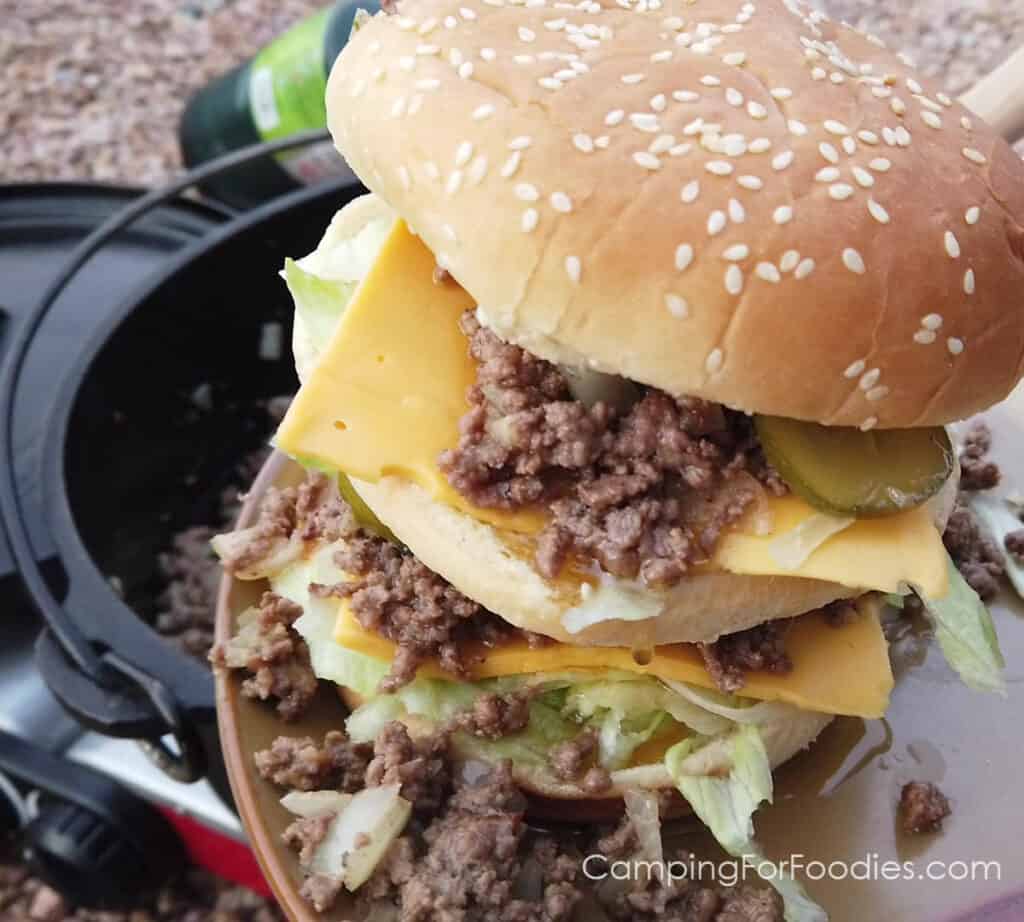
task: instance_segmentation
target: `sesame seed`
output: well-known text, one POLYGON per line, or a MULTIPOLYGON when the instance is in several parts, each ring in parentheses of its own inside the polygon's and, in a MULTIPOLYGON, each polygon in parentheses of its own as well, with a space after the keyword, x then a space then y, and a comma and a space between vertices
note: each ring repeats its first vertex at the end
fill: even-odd
POLYGON ((406 113, 407 105, 407 98, 404 96, 399 96, 394 102, 390 111, 391 118, 401 118, 406 113))
POLYGON ((981 152, 974 148, 965 147, 962 151, 963 156, 970 161, 980 165, 987 164, 988 158, 981 152))
POLYGON ((719 371, 723 364, 724 357, 721 349, 715 348, 708 355, 705 362, 705 367, 707 372, 713 374, 719 371))
POLYGON ((477 19, 477 14, 471 9, 466 7, 462 7, 458 10, 463 19, 468 21, 472 21, 477 19))
POLYGON ((888 146, 893 147, 897 144, 895 131, 887 125, 882 127, 882 133, 883 139, 888 146))
POLYGON ((661 168, 661 162, 658 157, 646 151, 638 151, 633 153, 632 157, 634 162, 645 169, 653 171, 661 168))
POLYGON ((694 250, 692 245, 684 243, 677 246, 674 257, 674 261, 676 269, 681 272, 686 270, 692 263, 694 258, 694 250))
POLYGON ((925 96, 919 95, 915 97, 922 106, 934 113, 942 114, 942 106, 925 96))
POLYGON ((774 99, 782 101, 789 100, 793 95, 793 91, 786 87, 779 87, 771 89, 770 94, 774 99))
POLYGON ((524 26, 519 26, 517 31, 519 40, 528 43, 535 41, 536 37, 536 33, 532 30, 524 26))
POLYGON ((726 65, 734 67, 741 67, 746 63, 747 55, 743 52, 732 52, 723 56, 722 60, 726 65))
POLYGON ((976 288, 976 279, 974 269, 968 269, 965 274, 964 279, 964 290, 967 295, 974 295, 976 288))
POLYGON ((935 95, 940 104, 946 107, 950 107, 954 104, 952 100, 945 92, 940 92, 935 95))
POLYGON ((350 94, 353 97, 359 97, 366 91, 366 81, 359 78, 353 85, 350 94))
POLYGON ((938 130, 942 129, 943 125, 942 119, 939 116, 932 112, 927 110, 922 110, 920 114, 922 121, 931 128, 938 130))
POLYGON ((893 92, 889 87, 883 86, 874 86, 871 91, 876 98, 882 99, 892 97, 893 92))
POLYGON ((700 82, 705 86, 710 87, 717 87, 721 85, 721 81, 719 78, 712 75, 706 75, 701 78, 700 82))
POLYGON ((866 369, 866 364, 864 360, 857 360, 847 367, 843 374, 845 378, 850 379, 858 378, 866 369))
POLYGON ((886 158, 875 158, 869 163, 869 167, 876 172, 884 173, 889 171, 892 165, 890 160, 886 158))
POLYGON ((523 135, 512 139, 507 146, 509 150, 520 151, 529 148, 532 143, 532 137, 523 135))
POLYGON ((610 137, 607 135, 601 135, 594 139, 594 143, 596 148, 604 149, 608 148, 610 141, 610 137))
POLYGON ((671 151, 675 146, 675 137, 670 134, 661 134, 650 144, 648 150, 654 154, 660 154, 671 151))
POLYGON ((457 72, 458 76, 462 79, 467 80, 471 78, 474 71, 474 67, 473 63, 469 61, 466 61, 458 67, 457 72))
POLYGON ((676 318, 683 319, 687 318, 689 314, 689 307, 687 301, 682 297, 676 294, 668 293, 664 297, 664 303, 669 313, 676 318))
POLYGON ((728 212, 730 220, 736 223, 744 223, 746 219, 746 211, 743 205, 735 198, 730 198, 728 205, 728 212))
POLYGON ((981 209, 977 206, 972 206, 965 214, 965 220, 967 224, 972 226, 975 225, 979 222, 981 215, 981 209))
POLYGON ((895 130, 896 143, 901 147, 908 147, 911 143, 912 137, 909 132, 904 126, 900 125, 895 130))
POLYGON ((683 90, 677 90, 672 93, 673 99, 681 103, 687 103, 694 102, 700 99, 700 95, 695 92, 683 90))
POLYGON ((547 76, 538 79, 538 84, 543 88, 550 90, 555 90, 560 89, 563 85, 561 81, 554 77, 547 76))
POLYGON ((758 121, 768 117, 768 111, 766 107, 757 101, 750 101, 747 105, 747 111, 750 116, 758 121))
POLYGON ((890 101, 890 106, 895 115, 901 116, 905 114, 907 110, 906 104, 902 99, 895 97, 890 101))
POLYGON ((590 135, 583 133, 578 133, 573 136, 573 144, 580 152, 589 153, 594 150, 594 142, 590 135))
POLYGON ((866 399, 871 402, 876 402, 884 398, 889 395, 890 389, 886 386, 879 386, 868 391, 866 395, 866 399))
POLYGON ((446 223, 442 228, 443 233, 448 237, 450 241, 455 242, 458 240, 457 235, 454 229, 451 225, 446 223))
POLYGON ((629 119, 634 128, 638 130, 650 133, 657 133, 660 129, 659 120, 654 113, 636 113, 630 114, 629 119))
POLYGON ((449 195, 454 195, 461 187, 463 178, 463 174, 461 170, 456 169, 450 174, 446 184, 446 193, 449 195))
POLYGON ((856 274, 863 275, 866 271, 866 267, 863 258, 859 252, 852 248, 845 248, 842 255, 843 262, 847 269, 856 274))
POLYGON ((824 122, 823 125, 826 131, 831 134, 839 136, 843 136, 849 134, 849 129, 843 123, 829 119, 824 122))
POLYGON ((847 136, 842 139, 842 147, 847 154, 851 156, 855 154, 857 150, 857 144, 853 137, 847 136))
POLYGON ((422 106, 424 97, 421 93, 414 93, 410 100, 407 112, 408 115, 414 115, 419 112, 422 106))
POLYGON ((961 125, 963 129, 969 132, 973 129, 973 123, 971 119, 966 116, 961 116, 961 125))
POLYGON ((853 196, 855 191, 853 187, 845 183, 837 183, 829 187, 829 194, 832 199, 838 201, 843 201, 847 200, 853 196))
POLYGON ((877 385, 881 375, 880 369, 875 368, 864 373, 860 378, 859 385, 860 389, 865 392, 869 391, 877 385))
POLYGON ((868 199, 868 210, 872 217, 881 224, 890 224, 890 216, 888 212, 882 205, 872 198, 868 199))
POLYGON ((632 73, 624 75, 620 78, 623 83, 629 85, 634 85, 639 83, 645 79, 645 75, 641 73, 632 73))
POLYGON ((955 337, 950 337, 947 341, 947 350, 954 356, 962 354, 965 347, 963 340, 955 337))
POLYGON ((565 269, 569 279, 575 284, 579 284, 581 277, 581 263, 578 257, 571 255, 566 257, 565 262, 565 269))
POLYGON ((844 83, 845 79, 844 75, 838 72, 834 72, 830 74, 830 79, 832 83, 838 85, 844 83))
POLYGON ((440 85, 440 80, 433 78, 417 80, 415 84, 416 89, 424 91, 432 91, 437 89, 440 85))
POLYGON ((794 209, 790 206, 778 206, 773 213, 773 221, 779 225, 784 225, 790 222, 794 215, 794 209))
POLYGON ((422 56, 430 56, 439 54, 440 50, 439 46, 430 44, 419 44, 416 49, 416 54, 422 56))
POLYGON ((730 175, 734 172, 734 168, 732 164, 725 161, 710 161, 705 164, 705 169, 712 174, 719 176, 726 176, 730 175))
POLYGON ((794 277, 798 280, 802 280, 808 277, 813 272, 816 267, 816 262, 811 258, 805 258, 798 265, 794 273, 794 277))
POLYGON ((400 68, 407 72, 412 72, 416 66, 415 58, 411 56, 401 56, 398 61, 400 68))
POLYGON ((479 52, 481 59, 490 62, 494 61, 497 56, 496 52, 493 48, 487 47, 483 47, 479 52))
POLYGON ((816 181, 829 183, 834 182, 840 178, 841 174, 840 170, 835 167, 825 167, 818 171, 818 172, 815 176, 816 181))
POLYGON ((468 172, 468 176, 473 185, 478 185, 482 180, 486 173, 488 165, 488 160, 486 156, 482 155, 478 155, 470 166, 468 172))
POLYGON ((748 246, 744 244, 734 244, 723 251, 722 256, 725 260, 735 262, 742 261, 748 258, 750 254, 750 250, 748 246))
POLYGON ((770 283, 777 284, 781 281, 781 275, 779 270, 774 264, 767 262, 762 262, 757 265, 755 271, 758 277, 770 283))
POLYGON ((409 17, 400 17, 395 21, 398 28, 404 31, 412 30, 416 25, 416 21, 409 17))
POLYGON ((564 214, 571 213, 573 207, 571 199, 565 192, 557 191, 550 196, 550 203, 553 209, 558 212, 564 214))
POLYGON ((864 420, 859 427, 861 432, 866 432, 870 431, 876 427, 879 421, 876 416, 870 416, 864 420))
POLYGON ((923 94, 923 87, 913 78, 908 78, 906 81, 907 88, 914 94, 923 94))
POLYGON ((788 250, 783 255, 780 261, 779 265, 782 272, 789 272, 794 270, 800 262, 800 253, 795 250, 788 250))
POLYGON ((764 153, 771 149, 772 143, 768 138, 756 138, 748 144, 748 150, 752 153, 757 154, 764 153))
POLYGON ((665 50, 663 51, 656 52, 651 55, 650 59, 652 63, 663 63, 671 60, 673 54, 671 50, 665 50))
POLYGON ((819 151, 824 159, 833 164, 837 164, 840 158, 837 149, 830 142, 821 142, 819 145, 819 151))
POLYGON ((735 107, 743 106, 744 98, 742 93, 731 87, 726 90, 726 101, 731 105, 735 107))
POLYGON ((805 123, 795 119, 790 119, 787 123, 789 131, 796 136, 804 136, 808 133, 808 129, 805 123))
POLYGON ((521 228, 523 232, 528 233, 532 232, 536 227, 539 221, 539 214, 536 208, 530 208, 522 213, 521 220, 521 228))
POLYGON ((725 213, 720 210, 714 210, 709 216, 707 224, 707 229, 710 236, 716 236, 724 230, 727 224, 727 218, 725 213))
MULTIPOLYGON (((421 23, 417 30, 420 35, 426 35, 435 29, 438 23, 436 18, 428 18, 421 23)), ((375 41, 371 47, 371 51, 375 54, 380 50, 380 43, 375 41)))
POLYGON ((650 103, 651 108, 656 112, 663 112, 667 106, 667 100, 665 94, 658 94, 651 98, 650 103))
POLYGON ((613 110, 608 113, 605 118, 605 125, 610 126, 615 126, 621 123, 625 116, 625 112, 618 108, 617 110, 613 110))
POLYGON ((811 75, 813 80, 818 81, 826 79, 827 75, 827 71, 820 67, 816 67, 812 69, 811 75))
POLYGON ((743 135, 737 134, 733 134, 726 136, 723 140, 723 151, 727 156, 734 157, 739 157, 747 152, 747 143, 743 135))
POLYGON ((880 139, 875 132, 867 130, 862 130, 858 132, 857 137, 864 143, 873 146, 878 144, 880 139))
POLYGON ((483 120, 494 114, 495 110, 495 105, 487 103, 479 106, 472 111, 472 118, 477 121, 483 120))
POLYGON ((772 168, 778 172, 785 170, 792 164, 795 158, 793 151, 789 150, 775 156, 772 161, 772 168))
POLYGON ((681 194, 682 203, 691 204, 698 198, 700 191, 700 185, 698 180, 692 180, 682 187, 681 194))
POLYGON ((425 175, 432 180, 437 180, 440 176, 440 171, 436 163, 432 161, 425 162, 423 167, 425 175))
POLYGON ((677 16, 671 16, 664 19, 661 24, 664 28, 672 31, 676 31, 683 27, 685 21, 681 18, 677 16))
POLYGON ((450 15, 445 17, 443 21, 445 28, 450 30, 456 28, 457 24, 457 19, 453 16, 450 15))
POLYGON ((748 174, 737 177, 737 183, 744 188, 753 191, 757 191, 762 189, 764 185, 763 181, 759 177, 748 174))
POLYGON ((472 157, 474 148, 473 144, 468 141, 464 141, 457 147, 454 161, 456 167, 461 167, 466 165, 472 157))
POLYGON ((957 259, 961 256, 961 248, 958 240, 953 232, 947 230, 944 235, 944 246, 946 251, 950 258, 957 259))
POLYGON ((870 188, 874 186, 875 180, 873 176, 866 170, 859 166, 853 166, 852 171, 853 175, 857 183, 864 188, 870 188))
POLYGON ((544 26, 546 30, 554 32, 564 30, 567 21, 563 18, 545 21, 544 26))
POLYGON ((411 186, 411 178, 408 169, 403 165, 397 169, 400 182, 405 190, 409 190, 411 186))
POLYGON ((943 317, 935 312, 921 317, 921 325, 928 330, 933 331, 940 329, 943 324, 943 317))
POLYGON ((555 79, 562 81, 566 81, 574 79, 577 77, 577 72, 569 67, 558 71, 553 75, 555 79))
POLYGON ((742 293, 744 286, 744 276, 742 271, 738 265, 730 265, 725 274, 725 286, 728 293, 734 296, 738 296, 742 293))
POLYGON ((528 183, 518 183, 514 190, 516 197, 522 201, 529 202, 534 202, 538 200, 539 196, 539 192, 534 184, 528 183))
POLYGON ((521 160, 521 153, 515 150, 506 160, 500 169, 500 176, 507 179, 513 176, 518 170, 521 160))
POLYGON ((923 330, 918 330, 913 337, 914 342, 923 345, 932 345, 937 339, 936 333, 931 330, 925 329, 923 330))

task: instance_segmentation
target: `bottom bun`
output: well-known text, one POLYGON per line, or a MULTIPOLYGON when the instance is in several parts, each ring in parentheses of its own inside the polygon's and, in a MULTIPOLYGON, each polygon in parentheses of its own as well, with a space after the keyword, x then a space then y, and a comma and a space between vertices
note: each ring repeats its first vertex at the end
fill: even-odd
MULTIPOLYGON (((693 811, 679 792, 667 770, 661 764, 635 767, 612 773, 613 785, 598 796, 574 784, 560 780, 541 767, 517 764, 513 761, 511 768, 513 778, 530 799, 529 812, 534 817, 558 822, 599 823, 615 819, 622 811, 622 797, 625 790, 632 788, 674 792, 665 816, 681 816, 693 811)), ((762 737, 773 770, 809 746, 833 719, 835 715, 803 712, 809 718, 791 726, 769 725, 762 737)), ((731 767, 724 744, 713 741, 702 749, 704 770, 710 775, 727 773, 731 767)), ((464 734, 453 739, 453 758, 456 766, 464 766, 472 762, 487 762, 464 734)), ((338 687, 339 696, 350 711, 360 706, 364 698, 347 688, 338 687)), ((412 737, 425 735, 428 729, 414 719, 405 722, 412 737)))

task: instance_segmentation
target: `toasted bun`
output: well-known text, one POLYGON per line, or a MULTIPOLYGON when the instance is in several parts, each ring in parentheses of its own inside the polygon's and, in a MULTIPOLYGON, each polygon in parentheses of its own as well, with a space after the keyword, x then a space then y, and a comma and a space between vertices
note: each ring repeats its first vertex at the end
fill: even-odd
MULTIPOLYGON (((530 562, 508 545, 497 530, 433 499, 417 485, 391 476, 373 484, 353 479, 351 483, 374 512, 424 564, 450 581, 458 589, 516 626, 576 645, 630 646, 636 641, 637 624, 616 619, 598 623, 577 634, 568 634, 561 623, 567 604, 559 598, 556 585, 541 575, 530 562)), ((796 616, 840 598, 856 596, 859 592, 840 584, 794 577, 736 575, 728 572, 709 572, 686 577, 660 598, 663 611, 652 622, 654 644, 706 642, 771 620, 796 616)), ((930 502, 937 525, 943 530, 956 496, 958 473, 930 502)))
MULTIPOLYGON (((531 815, 547 819, 570 820, 576 823, 603 822, 614 816, 618 808, 609 809, 610 803, 620 800, 626 788, 636 787, 654 790, 670 790, 676 787, 664 766, 660 764, 613 772, 613 786, 597 797, 574 784, 562 781, 544 769, 535 766, 512 762, 512 774, 517 784, 531 796, 531 815)), ((772 769, 776 768, 809 746, 835 717, 828 714, 814 714, 812 719, 801 720, 790 725, 768 724, 761 732, 772 769)), ((702 766, 709 775, 730 771, 730 763, 726 745, 719 741, 714 741, 705 747, 702 766)), ((455 763, 481 760, 470 745, 460 745, 458 735, 453 742, 455 763)), ((364 700, 349 688, 339 687, 338 691, 342 701, 352 711, 364 700)), ((688 805, 681 797, 669 814, 678 815, 690 812, 688 805)), ((406 722, 411 735, 426 731, 413 718, 406 722)))
POLYGON ((355 33, 333 68, 328 87, 328 118, 337 146, 364 182, 404 217, 478 302, 480 319, 501 336, 548 360, 619 374, 677 395, 696 395, 740 409, 838 425, 908 427, 947 423, 991 405, 1008 394, 1024 371, 1024 167, 1005 141, 877 41, 810 11, 798 0, 760 0, 745 13, 735 0, 563 4, 476 0, 404 0, 398 16, 378 16, 355 33))

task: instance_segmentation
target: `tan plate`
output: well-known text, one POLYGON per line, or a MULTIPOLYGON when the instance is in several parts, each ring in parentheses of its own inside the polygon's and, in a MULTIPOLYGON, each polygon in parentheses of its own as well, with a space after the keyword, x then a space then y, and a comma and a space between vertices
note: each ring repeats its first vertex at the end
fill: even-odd
MULTIPOLYGON (((892 647, 898 682, 888 717, 884 721, 838 720, 811 750, 777 771, 775 804, 757 815, 758 837, 775 860, 798 854, 803 862, 859 862, 847 872, 862 878, 869 864, 881 870, 883 862, 914 862, 897 879, 808 881, 812 895, 828 909, 834 922, 940 922, 954 919, 999 922, 1024 919, 1024 776, 1021 718, 1024 708, 1024 604, 1006 594, 992 607, 1008 666, 1009 699, 1003 700, 969 691, 955 679, 936 648, 911 631, 892 647), (898 832, 894 809, 902 784, 914 779, 936 781, 951 798, 954 812, 941 834, 909 838, 898 832), (953 880, 977 861, 1001 863, 1000 880, 990 864, 987 881, 977 866, 974 880, 953 880), (932 861, 946 864, 946 880, 928 880, 943 869, 932 861)), ((301 876, 293 853, 281 844, 280 835, 290 818, 277 802, 281 792, 256 776, 251 755, 282 733, 320 737, 326 730, 340 726, 346 714, 336 696, 325 689, 310 715, 287 726, 269 708, 240 697, 238 680, 221 676, 217 679, 217 703, 222 744, 234 795, 258 859, 282 907, 295 922, 352 918, 345 901, 324 917, 314 913, 297 897, 301 876)), ((995 456, 1013 481, 1024 487, 1024 393, 1021 389, 1013 400, 986 415, 995 433, 995 456)), ((216 632, 219 641, 230 635, 237 615, 255 600, 264 586, 227 579, 221 585, 216 632)), ((260 497, 271 484, 295 481, 302 473, 282 456, 274 455, 259 474, 238 524, 250 524, 260 497)), ((699 854, 716 853, 709 836, 687 825, 678 837, 699 854)))

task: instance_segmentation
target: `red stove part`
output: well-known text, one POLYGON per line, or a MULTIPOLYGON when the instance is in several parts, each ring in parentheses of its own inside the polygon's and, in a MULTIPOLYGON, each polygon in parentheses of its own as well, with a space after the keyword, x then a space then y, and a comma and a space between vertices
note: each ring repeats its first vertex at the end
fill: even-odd
POLYGON ((221 833, 215 831, 192 818, 166 807, 159 807, 160 811, 177 831, 183 842, 190 858, 194 863, 231 882, 245 887, 264 897, 273 899, 273 895, 252 852, 247 845, 221 833))

